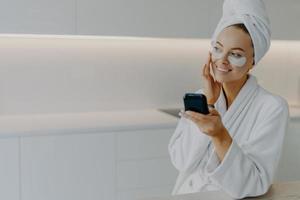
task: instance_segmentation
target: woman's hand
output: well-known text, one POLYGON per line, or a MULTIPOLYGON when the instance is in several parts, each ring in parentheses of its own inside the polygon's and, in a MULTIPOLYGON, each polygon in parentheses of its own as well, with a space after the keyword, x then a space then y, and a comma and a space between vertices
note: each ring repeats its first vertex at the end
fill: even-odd
POLYGON ((210 109, 210 113, 207 115, 191 111, 181 112, 182 116, 191 120, 196 124, 203 133, 211 137, 212 143, 214 144, 215 150, 220 161, 223 161, 224 158, 233 141, 232 138, 225 127, 224 126, 221 120, 221 118, 218 112, 214 109, 210 109))
POLYGON ((224 132, 226 129, 223 124, 221 118, 221 117, 217 110, 213 109, 210 108, 210 113, 208 114, 207 115, 196 112, 190 111, 184 111, 186 112, 181 111, 180 114, 181 116, 191 120, 192 121, 196 124, 201 131, 202 132, 209 136, 214 137, 221 137, 224 132))
POLYGON ((210 72, 212 65, 211 57, 211 53, 209 52, 208 58, 206 64, 203 66, 202 71, 202 78, 204 86, 204 93, 207 98, 207 103, 210 104, 215 104, 220 95, 222 84, 216 81, 210 72))

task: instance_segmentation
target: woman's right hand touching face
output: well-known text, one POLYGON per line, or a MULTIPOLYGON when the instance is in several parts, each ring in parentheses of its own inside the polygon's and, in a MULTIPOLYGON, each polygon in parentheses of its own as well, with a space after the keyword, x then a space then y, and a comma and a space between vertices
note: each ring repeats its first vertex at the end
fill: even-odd
POLYGON ((212 76, 210 72, 212 65, 211 57, 211 53, 209 51, 209 53, 206 64, 203 66, 202 71, 202 77, 204 88, 204 93, 207 98, 207 103, 210 104, 215 104, 215 103, 219 97, 221 90, 222 84, 216 81, 214 77, 212 76))

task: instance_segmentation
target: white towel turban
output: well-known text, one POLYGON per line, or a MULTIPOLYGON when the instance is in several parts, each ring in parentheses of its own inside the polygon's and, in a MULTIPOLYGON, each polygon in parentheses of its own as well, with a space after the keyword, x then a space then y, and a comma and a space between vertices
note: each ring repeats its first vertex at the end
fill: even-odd
POLYGON ((269 50, 271 33, 270 28, 270 22, 266 10, 264 2, 261 0, 224 0, 223 9, 223 15, 212 37, 212 42, 215 42, 217 37, 222 30, 227 27, 236 24, 240 24, 240 23, 244 24, 248 31, 252 40, 255 55, 254 60, 256 65, 266 53, 269 50))

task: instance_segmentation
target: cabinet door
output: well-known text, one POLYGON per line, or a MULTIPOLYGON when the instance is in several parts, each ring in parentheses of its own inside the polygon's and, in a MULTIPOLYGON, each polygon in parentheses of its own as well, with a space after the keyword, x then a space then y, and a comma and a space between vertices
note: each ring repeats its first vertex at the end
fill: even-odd
POLYGON ((171 129, 154 129, 144 130, 126 131, 118 132, 116 137, 117 145, 117 160, 119 161, 138 160, 158 158, 169 158, 168 149, 168 144, 171 137, 175 129, 175 127, 171 129))
POLYGON ((172 190, 174 186, 173 183, 171 186, 167 186, 154 188, 142 188, 130 190, 127 190, 119 191, 116 200, 143 200, 141 199, 148 200, 155 200, 156 198, 160 200, 164 199, 163 198, 163 197, 167 197, 171 195, 172 190))
POLYGON ((18 200, 19 198, 19 151, 18 142, 19 144, 18 138, 15 138, 3 139, 1 137, 0 142, 0 178, 0 199, 7 200, 18 200))
MULTIPOLYGON (((97 35, 134 36, 147 37, 174 37, 185 38, 189 37, 208 38, 211 34, 208 29, 208 22, 211 17, 210 13, 209 2, 212 0, 190 1, 175 1, 171 0, 157 1, 142 1, 138 0, 116 1, 106 1, 92 0, 88 1, 82 0, 77 0, 77 6, 78 10, 77 19, 77 26, 78 34, 84 35, 88 34, 97 35)), ((219 4, 221 5, 221 0, 219 4)))
POLYGON ((170 195, 178 173, 171 163, 168 152, 168 145, 170 138, 174 131, 175 127, 171 129, 155 129, 149 130, 127 131, 117 133, 117 200, 134 200, 153 197, 154 196, 170 195))
POLYGON ((300 141, 300 121, 299 119, 297 120, 291 120, 289 126, 288 130, 286 134, 283 149, 276 176, 276 181, 293 181, 300 180, 300 175, 299 171, 300 167, 300 153, 299 149, 300 141))
POLYGON ((283 40, 287 39, 292 40, 299 40, 300 31, 298 27, 299 26, 295 26, 296 22, 299 17, 300 1, 294 0, 284 0, 286 1, 278 0, 265 0, 266 6, 270 19, 271 23, 272 35, 272 39, 279 39, 283 40))
MULTIPOLYGON (((40 1, 29 0, 25 1, 13 0, 5 2, 5 6, 0 6, 0 18, 6 20, 2 20, 0 30, 1 33, 27 34, 76 34, 76 1, 72 0, 62 0, 40 1)), ((36 61, 39 59, 33 59, 36 61)))
POLYGON ((114 189, 115 185, 115 163, 114 138, 113 134, 75 134, 73 135, 39 136, 22 138, 20 146, 21 150, 21 174, 22 200, 84 200, 98 200, 100 199, 111 200, 115 199, 114 189))

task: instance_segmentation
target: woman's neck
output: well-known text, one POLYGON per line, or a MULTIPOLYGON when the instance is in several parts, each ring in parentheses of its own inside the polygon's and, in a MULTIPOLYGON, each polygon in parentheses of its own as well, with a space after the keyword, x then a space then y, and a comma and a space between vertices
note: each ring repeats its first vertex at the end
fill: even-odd
POLYGON ((246 75, 240 79, 236 81, 223 83, 222 86, 225 98, 226 99, 227 109, 228 111, 228 109, 233 102, 236 97, 241 89, 244 85, 246 82, 248 78, 248 74, 246 75))

